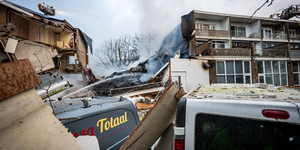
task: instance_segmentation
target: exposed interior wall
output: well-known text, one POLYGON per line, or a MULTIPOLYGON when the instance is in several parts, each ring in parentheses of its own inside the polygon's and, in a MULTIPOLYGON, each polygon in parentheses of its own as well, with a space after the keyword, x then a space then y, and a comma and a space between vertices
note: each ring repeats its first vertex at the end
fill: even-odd
POLYGON ((5 7, 5 6, 0 4, 0 31, 5 31, 5 27, 4 29, 3 25, 6 24, 6 13, 7 7, 5 7))
POLYGON ((57 55, 57 51, 52 51, 52 47, 49 45, 42 44, 33 42, 28 40, 23 40, 25 41, 19 41, 17 45, 15 54, 18 60, 28 58, 30 61, 36 72, 46 71, 55 67, 52 57, 54 57, 57 55))
POLYGON ((67 32, 66 31, 60 34, 61 36, 61 41, 63 41, 64 45, 63 44, 64 48, 66 44, 67 45, 69 49, 68 41, 69 42, 72 37, 73 33, 67 32))
POLYGON ((52 45, 54 44, 54 31, 53 33, 52 28, 46 28, 45 33, 45 43, 52 45))
POLYGON ((181 87, 183 87, 185 92, 189 92, 189 91, 194 89, 195 88, 200 84, 209 84, 209 69, 205 70, 203 67, 204 60, 186 59, 177 59, 171 58, 170 60, 171 66, 171 74, 172 82, 176 81, 175 80, 179 81, 180 84, 181 82, 181 87))
POLYGON ((35 41, 39 41, 40 38, 38 37, 40 36, 39 29, 39 24, 35 22, 31 21, 29 21, 29 40, 35 41))
POLYGON ((81 150, 80 146, 76 144, 76 140, 73 136, 62 124, 53 114, 53 112, 50 107, 46 104, 42 100, 37 93, 34 88, 33 88, 21 93, 6 99, 0 101, 0 111, 1 109, 0 118, 0 133, 0 141, 1 149, 37 149, 68 149, 81 150))
POLYGON ((79 29, 76 35, 76 38, 78 42, 77 46, 76 44, 77 51, 77 55, 80 62, 83 68, 86 68, 88 64, 87 56, 88 56, 87 54, 88 50, 84 43, 83 38, 79 32, 79 29))
POLYGON ((45 32, 45 28, 43 26, 39 26, 39 29, 40 33, 39 31, 40 35, 39 33, 40 38, 40 42, 46 43, 46 41, 45 34, 46 36, 45 32))
POLYGON ((10 11, 10 23, 12 23, 15 27, 13 31, 11 33, 20 37, 28 39, 29 37, 29 20, 23 18, 14 12, 10 11))

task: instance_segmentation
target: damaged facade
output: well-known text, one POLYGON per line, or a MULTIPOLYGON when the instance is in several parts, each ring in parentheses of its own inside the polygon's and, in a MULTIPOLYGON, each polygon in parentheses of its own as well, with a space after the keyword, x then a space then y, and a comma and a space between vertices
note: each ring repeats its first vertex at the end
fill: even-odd
POLYGON ((185 40, 189 42, 189 56, 203 61, 202 68, 207 69, 209 83, 244 83, 248 84, 261 83, 280 85, 299 86, 300 54, 300 26, 296 20, 279 20, 267 18, 255 17, 246 16, 208 12, 193 10, 189 14, 182 16, 181 31, 185 40))
POLYGON ((0 42, 1 40, 0 49, 0 59, 1 63, 25 59, 29 59, 36 72, 39 74, 52 73, 58 70, 68 73, 82 73, 85 80, 84 70, 88 64, 88 45, 92 53, 92 39, 90 38, 78 28, 75 28, 65 20, 61 20, 46 16, 5 0, 0 0, 0 42))

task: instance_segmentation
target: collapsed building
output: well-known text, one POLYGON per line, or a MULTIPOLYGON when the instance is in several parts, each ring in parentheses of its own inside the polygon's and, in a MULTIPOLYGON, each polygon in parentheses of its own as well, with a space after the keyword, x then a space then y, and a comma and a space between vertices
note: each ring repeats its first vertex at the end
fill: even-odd
MULTIPOLYGON (((82 73, 84 84, 87 85, 86 72, 88 72, 87 66, 88 64, 88 47, 92 54, 92 39, 86 35, 83 31, 78 28, 73 27, 68 21, 56 19, 52 17, 47 16, 24 7, 5 0, 1 0, 0 3, 0 48, 0 62, 2 63, 15 61, 23 59, 28 59, 36 72, 41 76, 48 73, 52 74, 59 70, 65 73, 76 73, 74 74, 82 73)), ((45 85, 46 87, 49 83, 45 85)), ((42 88, 44 87, 36 86, 42 88)))

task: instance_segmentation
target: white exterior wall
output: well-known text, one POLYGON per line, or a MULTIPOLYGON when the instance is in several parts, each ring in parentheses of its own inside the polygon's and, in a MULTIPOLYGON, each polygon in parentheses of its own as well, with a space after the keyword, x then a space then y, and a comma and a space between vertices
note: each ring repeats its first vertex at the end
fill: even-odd
POLYGON ((222 28, 222 30, 228 30, 226 31, 230 30, 229 25, 229 17, 226 17, 226 18, 222 20, 221 24, 222 28))
POLYGON ((183 87, 185 92, 187 92, 187 93, 195 88, 200 84, 209 84, 209 70, 204 70, 202 66, 204 61, 205 60, 187 59, 176 59, 172 58, 170 59, 171 67, 171 78, 173 83, 176 79, 177 81, 179 76, 180 78, 181 87, 183 87))
POLYGON ((257 33, 259 37, 260 35, 261 30, 259 29, 261 29, 260 20, 259 20, 257 21, 256 21, 252 23, 251 22, 251 27, 252 33, 257 33))

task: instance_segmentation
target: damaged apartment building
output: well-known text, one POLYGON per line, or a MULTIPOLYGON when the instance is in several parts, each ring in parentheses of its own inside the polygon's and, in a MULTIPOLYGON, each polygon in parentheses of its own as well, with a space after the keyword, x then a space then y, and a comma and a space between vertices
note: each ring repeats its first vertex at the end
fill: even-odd
POLYGON ((171 59, 171 79, 180 81, 186 92, 192 89, 198 84, 213 83, 243 83, 247 84, 262 83, 287 86, 300 86, 300 25, 298 21, 294 20, 288 20, 268 18, 246 16, 229 14, 217 13, 193 10, 189 14, 182 16, 181 29, 183 38, 189 42, 189 56, 196 59, 171 59), (201 69, 195 69, 196 66, 201 69))
POLYGON ((61 20, 50 17, 5 0, 1 0, 0 3, 0 59, 1 63, 9 62, 24 59, 28 59, 35 70, 40 75, 48 73, 53 73, 58 70, 67 73, 82 73, 84 80, 86 75, 84 70, 88 64, 88 46, 92 53, 92 39, 90 38, 78 28, 74 28, 70 23, 65 20, 61 20))

